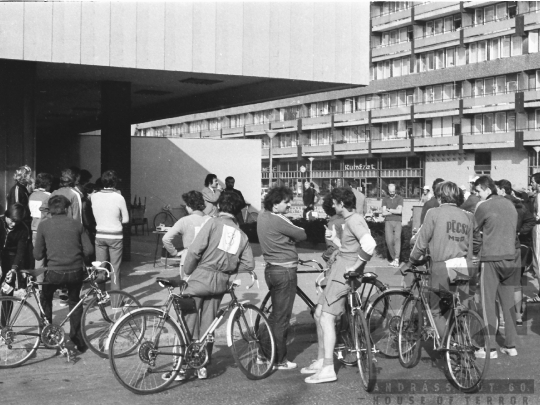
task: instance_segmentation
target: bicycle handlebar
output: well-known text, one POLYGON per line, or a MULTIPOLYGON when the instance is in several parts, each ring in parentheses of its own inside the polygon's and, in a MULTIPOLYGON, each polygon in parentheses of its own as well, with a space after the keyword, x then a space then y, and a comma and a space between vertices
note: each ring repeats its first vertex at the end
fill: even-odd
POLYGON ((319 273, 323 271, 324 269, 322 265, 317 261, 313 259, 305 260, 303 260, 299 259, 299 264, 305 266, 313 268, 315 270, 300 270, 296 272, 299 273, 308 274, 313 273, 319 273), (309 263, 314 263, 318 266, 317 267, 313 265, 307 264, 309 263))

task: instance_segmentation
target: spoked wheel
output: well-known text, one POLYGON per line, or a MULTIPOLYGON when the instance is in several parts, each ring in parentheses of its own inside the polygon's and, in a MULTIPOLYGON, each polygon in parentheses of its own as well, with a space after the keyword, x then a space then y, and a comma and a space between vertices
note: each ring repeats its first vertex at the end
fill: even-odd
POLYGON ((116 321, 126 314, 141 306, 139 301, 130 294, 120 290, 113 290, 108 292, 109 298, 105 303, 99 303, 98 297, 92 298, 84 310, 82 315, 81 326, 82 335, 85 342, 89 349, 100 357, 107 358, 108 354, 107 340, 111 330, 116 321))
POLYGON ((163 323, 163 327, 159 327, 163 315, 163 311, 147 309, 135 311, 115 326, 109 344, 109 359, 112 371, 116 378, 125 388, 137 394, 150 394, 159 392, 164 390, 173 382, 181 367, 185 354, 185 339, 178 327, 169 316, 163 323))
POLYGON ((350 314, 344 313, 336 324, 336 345, 334 351, 334 355, 337 360, 343 364, 350 366, 356 365, 357 361, 356 350, 354 341, 350 329, 350 314))
POLYGON ((276 354, 274 337, 266 317, 259 309, 252 305, 248 304, 243 304, 235 309, 230 316, 227 327, 227 339, 236 363, 242 372, 250 379, 255 380, 265 378, 272 372, 276 354))
POLYGON ((371 392, 375 386, 376 380, 376 373, 375 366, 373 362, 373 353, 371 347, 370 339, 364 315, 361 311, 353 308, 351 318, 351 335, 354 345, 360 377, 364 388, 367 392, 371 392))
POLYGON ((153 222, 154 229, 157 229, 158 226, 163 225, 167 227, 171 227, 174 225, 175 221, 171 214, 170 213, 165 211, 162 211, 155 215, 153 222))
POLYGON ((400 290, 386 290, 383 294, 376 298, 372 305, 368 309, 366 317, 373 346, 377 349, 378 352, 390 358, 396 358, 399 356, 398 341, 399 324, 401 319, 401 312, 403 305, 410 293, 400 290))
MULTIPOLYGON (((269 320, 272 309, 271 295, 269 291, 263 300, 259 310, 266 316, 267 320, 269 320)), ((286 336, 286 340, 287 346, 291 344, 295 341, 296 335, 296 331, 297 323, 291 322, 288 327, 286 336)), ((259 319, 256 319, 256 328, 259 324, 259 319)), ((311 314, 313 317, 313 310, 311 314)))
POLYGON ((456 317, 455 321, 450 328, 444 344, 446 352, 445 357, 447 369, 447 375, 450 381, 461 391, 467 393, 476 392, 481 388, 481 384, 488 372, 490 357, 490 343, 488 334, 483 322, 479 315, 472 311, 465 311, 456 317), (478 355, 481 351, 484 356, 478 355))
POLYGON ((401 365, 406 368, 411 368, 417 365, 420 359, 421 345, 421 336, 423 325, 422 302, 414 297, 409 297, 405 303, 401 317, 399 327, 398 337, 399 359, 401 365))
POLYGON ((360 295, 362 304, 362 309, 365 313, 367 309, 374 300, 384 292, 387 288, 382 282, 374 278, 363 278, 360 286, 356 289, 356 293, 360 295))
POLYGON ((27 303, 23 303, 20 299, 13 297, 0 297, 0 368, 11 368, 22 364, 30 358, 36 351, 40 342, 41 329, 41 323, 38 314, 34 308, 27 303))

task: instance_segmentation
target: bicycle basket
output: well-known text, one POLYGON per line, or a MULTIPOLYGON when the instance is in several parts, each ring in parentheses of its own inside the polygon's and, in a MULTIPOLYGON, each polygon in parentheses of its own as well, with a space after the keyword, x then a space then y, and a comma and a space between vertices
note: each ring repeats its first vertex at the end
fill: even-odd
POLYGON ((174 305, 177 311, 181 312, 180 311, 184 314, 189 314, 196 313, 197 311, 195 300, 192 298, 185 298, 175 297, 174 301, 174 305))

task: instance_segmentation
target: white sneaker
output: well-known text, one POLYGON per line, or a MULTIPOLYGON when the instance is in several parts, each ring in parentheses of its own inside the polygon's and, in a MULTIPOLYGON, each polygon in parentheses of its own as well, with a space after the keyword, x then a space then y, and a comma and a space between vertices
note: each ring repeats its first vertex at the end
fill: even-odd
POLYGON ((274 369, 279 370, 290 370, 295 369, 297 368, 297 364, 286 360, 284 362, 276 364, 274 367, 274 369))
MULTIPOLYGON (((475 351, 475 357, 481 359, 486 358, 486 355, 485 348, 481 348, 475 351)), ((490 359, 494 359, 498 358, 498 354, 495 348, 490 351, 490 359)))
POLYGON ((518 353, 515 347, 513 348, 501 347, 500 351, 502 352, 500 353, 506 354, 513 357, 518 355, 518 353))
POLYGON ((207 377, 207 369, 204 367, 203 367, 199 369, 198 368, 197 373, 198 379, 206 379, 207 377))
POLYGON ((338 380, 333 365, 331 366, 323 366, 320 371, 313 375, 306 378, 304 382, 311 384, 316 384, 328 382, 332 382, 338 380))
POLYGON ((322 369, 323 359, 319 359, 317 360, 313 360, 311 364, 309 365, 310 366, 304 367, 300 370, 301 374, 313 374, 318 372, 322 369))
MULTIPOLYGON (((174 380, 177 381, 181 381, 185 380, 186 377, 185 370, 180 370, 174 380)), ((167 372, 161 375, 163 380, 167 381, 171 378, 172 374, 172 372, 167 372)))
POLYGON ((396 258, 392 263, 392 266, 397 268, 398 266, 399 268, 399 259, 396 258))

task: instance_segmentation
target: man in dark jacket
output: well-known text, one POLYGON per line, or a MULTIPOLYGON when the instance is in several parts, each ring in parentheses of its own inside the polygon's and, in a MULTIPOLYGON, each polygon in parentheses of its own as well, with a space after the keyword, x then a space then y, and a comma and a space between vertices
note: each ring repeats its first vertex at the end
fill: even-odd
MULTIPOLYGON (((34 251, 34 259, 39 260, 46 259, 48 270, 46 280, 49 284, 43 285, 42 296, 42 305, 46 318, 52 323, 52 301, 55 290, 62 285, 67 285, 68 303, 71 312, 80 300, 80 291, 85 277, 84 264, 84 259, 94 253, 94 249, 81 222, 70 217, 67 213, 70 202, 64 195, 55 195, 48 200, 48 208, 51 218, 42 220, 38 226, 34 251)), ((87 348, 81 335, 81 320, 83 307, 79 306, 72 314, 70 318, 70 338, 79 352, 85 352, 87 348)))
POLYGON ((305 207, 303 211, 303 218, 306 219, 309 212, 314 210, 316 192, 314 188, 314 184, 306 181, 305 186, 305 190, 303 196, 303 200, 305 207))
POLYGON ((420 224, 422 225, 427 212, 430 208, 435 208, 439 206, 438 200, 435 196, 435 188, 436 186, 445 181, 441 178, 438 178, 434 180, 432 187, 433 194, 432 198, 425 203, 422 209, 420 220, 420 224))
MULTIPOLYGON (((518 214, 516 244, 516 249, 520 250, 522 241, 531 237, 531 232, 536 224, 536 220, 533 214, 528 209, 522 201, 512 195, 512 184, 507 180, 503 179, 495 183, 500 191, 500 195, 511 201, 514 205, 518 214)), ((521 267, 521 285, 515 287, 514 299, 517 317, 516 322, 517 326, 523 326, 522 315, 522 293, 524 280, 523 274, 525 266, 521 261, 515 265, 521 267)))
POLYGON ((480 358, 487 356, 491 358, 497 358, 497 351, 495 347, 495 328, 496 318, 495 307, 497 294, 500 298, 505 324, 505 346, 500 349, 502 353, 512 356, 517 356, 516 343, 516 313, 512 308, 514 304, 514 288, 520 284, 520 266, 516 265, 520 260, 520 252, 516 247, 515 237, 517 230, 517 223, 518 215, 514 206, 510 201, 498 194, 493 180, 487 176, 481 176, 475 182, 475 188, 481 201, 477 206, 474 214, 476 222, 475 235, 482 231, 482 237, 475 238, 473 250, 474 256, 479 258, 481 265, 480 287, 483 306, 483 318, 487 319, 489 336, 492 348, 490 354, 479 351, 475 355, 480 358))

